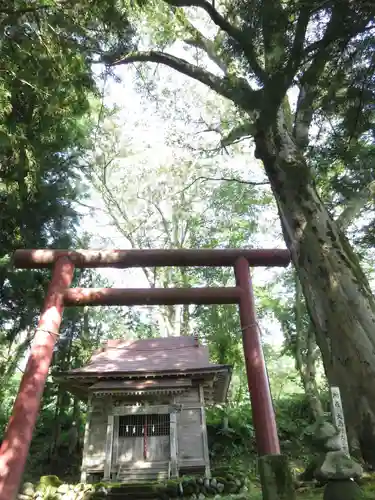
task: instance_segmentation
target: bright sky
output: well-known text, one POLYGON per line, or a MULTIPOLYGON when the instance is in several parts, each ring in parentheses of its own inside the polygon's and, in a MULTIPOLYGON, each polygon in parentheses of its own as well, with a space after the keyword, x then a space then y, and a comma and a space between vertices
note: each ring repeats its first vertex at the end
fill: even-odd
MULTIPOLYGON (((191 153, 176 147, 176 142, 183 142, 186 136, 194 134, 194 139, 201 145, 210 140, 209 134, 196 136, 204 126, 195 124, 201 117, 218 123, 223 109, 233 109, 233 105, 204 86, 162 65, 152 67, 154 88, 139 92, 143 73, 134 65, 119 67, 115 72, 121 81, 115 81, 110 78, 105 82, 104 103, 109 106, 116 105, 120 110, 117 121, 121 130, 121 140, 137 154, 130 158, 131 166, 141 171, 142 167, 156 168, 164 163, 170 164, 174 156, 177 163, 179 159, 191 158, 191 153)), ((81 229, 94 235, 91 244, 91 248, 130 248, 129 242, 113 227, 110 220, 100 209, 105 208, 97 193, 93 193, 88 204, 99 208, 99 210, 88 210, 82 220, 81 229)), ((258 235, 251 235, 253 246, 260 248, 285 248, 281 233, 277 214, 275 208, 263 212, 259 225, 262 229, 258 235)), ((266 179, 261 166, 254 158, 250 148, 244 145, 244 154, 233 156, 225 156, 213 159, 227 168, 242 172, 242 178, 251 181, 262 181, 266 179)), ((143 287, 148 286, 142 270, 101 270, 102 275, 108 279, 117 287, 143 287)), ((221 71, 212 61, 198 54, 181 43, 174 43, 168 52, 174 55, 202 65, 211 72, 220 75, 221 71)), ((206 37, 213 38, 217 29, 206 14, 200 10, 187 8, 189 18, 206 37)), ((254 270, 253 276, 255 286, 264 284, 282 271, 278 269, 258 269, 254 270)), ((279 325, 275 322, 262 325, 276 344, 280 344, 283 339, 279 325)), ((293 106, 296 95, 292 92, 291 98, 293 106)), ((97 75, 104 69, 96 67, 97 75)), ((149 37, 149 33, 145 34, 145 45, 149 37)), ((218 136, 214 137, 214 144, 218 143, 218 136)))
MULTIPOLYGON (((175 148, 167 145, 166 140, 173 126, 173 120, 163 120, 157 115, 155 103, 149 101, 137 92, 133 83, 136 75, 134 68, 124 66, 118 73, 122 82, 107 81, 105 103, 109 105, 114 103, 121 108, 118 120, 127 140, 130 138, 133 148, 141 151, 140 155, 134 157, 134 167, 140 169, 144 159, 139 156, 145 156, 147 166, 158 165, 175 152, 175 148)), ((82 219, 81 230, 91 233, 93 237, 90 248, 130 248, 129 242, 113 227, 110 220, 100 209, 104 208, 101 199, 96 193, 92 193, 91 200, 86 203, 99 209, 90 211, 81 210, 85 215, 82 219)), ((268 248, 285 248, 280 234, 276 211, 270 211, 263 214, 260 226, 264 228, 263 234, 256 235, 254 246, 268 248)), ((143 271, 138 269, 126 270, 116 270, 104 269, 99 271, 117 287, 148 287, 143 271)), ((224 157, 225 167, 240 169, 243 173, 243 178, 254 180, 265 180, 262 171, 250 152, 233 158, 224 157)), ((193 84, 184 77, 160 68, 159 72, 162 84, 166 83, 175 88, 181 85, 193 84)), ((273 270, 255 269, 254 274, 254 283, 260 286, 281 270, 273 270)), ((283 339, 278 323, 270 323, 262 325, 272 336, 274 342, 279 345, 283 339)), ((212 93, 203 87, 199 85, 202 101, 207 97, 212 99, 212 93)), ((179 128, 186 129, 186 124, 177 123, 174 131, 179 128)), ((193 102, 187 102, 188 106, 193 106, 193 102)), ((192 95, 190 101, 197 97, 192 95)))

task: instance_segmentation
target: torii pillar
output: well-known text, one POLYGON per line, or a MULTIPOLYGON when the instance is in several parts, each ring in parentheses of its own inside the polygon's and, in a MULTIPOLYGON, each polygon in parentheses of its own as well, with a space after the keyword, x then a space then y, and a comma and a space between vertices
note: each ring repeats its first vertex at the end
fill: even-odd
MULTIPOLYGON (((274 412, 256 315, 249 266, 286 266, 291 262, 288 250, 260 250, 238 249, 213 250, 209 249, 195 250, 105 250, 101 251, 83 250, 17 250, 14 255, 14 265, 18 268, 53 268, 52 277, 27 364, 0 451, 0 500, 15 500, 22 477, 40 405, 41 400, 61 322, 64 306, 104 305, 219 304, 235 303, 239 306, 244 352, 258 453, 259 457, 281 457, 274 412), (233 267, 236 279, 236 287, 153 289, 70 288, 75 268, 101 268, 158 267, 160 266, 186 267, 190 266, 233 267)), ((265 483, 271 481, 270 475, 265 483)))

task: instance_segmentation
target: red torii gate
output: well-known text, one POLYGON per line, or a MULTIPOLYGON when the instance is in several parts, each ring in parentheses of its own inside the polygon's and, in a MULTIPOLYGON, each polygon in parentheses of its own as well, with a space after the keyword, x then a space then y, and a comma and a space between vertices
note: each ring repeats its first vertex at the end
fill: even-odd
POLYGON ((64 306, 91 305, 128 305, 223 304, 237 303, 239 308, 246 367, 252 408, 258 455, 280 455, 280 449, 275 418, 256 316, 249 266, 286 266, 291 262, 288 250, 256 250, 235 249, 213 250, 209 249, 195 250, 176 249, 170 250, 45 250, 17 250, 14 255, 14 266, 20 269, 53 268, 52 276, 27 364, 0 451, 0 500, 14 500, 18 492, 41 400, 62 318, 64 306), (161 267, 165 266, 186 267, 190 266, 233 267, 236 279, 236 287, 185 288, 159 289, 70 288, 75 268, 100 268, 161 267))

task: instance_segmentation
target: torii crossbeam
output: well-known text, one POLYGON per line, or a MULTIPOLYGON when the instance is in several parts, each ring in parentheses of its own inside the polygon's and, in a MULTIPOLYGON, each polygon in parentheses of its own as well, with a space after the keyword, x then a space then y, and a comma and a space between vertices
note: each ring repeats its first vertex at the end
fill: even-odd
POLYGON ((256 317, 250 271, 250 266, 286 266, 291 262, 288 250, 260 250, 236 249, 214 250, 210 249, 194 250, 173 249, 169 250, 17 250, 14 255, 14 267, 23 269, 52 268, 52 277, 47 293, 27 364, 0 451, 0 500, 14 500, 18 492, 40 406, 41 400, 62 318, 64 306, 102 305, 223 304, 237 303, 239 307, 244 353, 258 452, 259 456, 281 454, 267 374, 256 317), (192 266, 233 267, 236 279, 236 287, 206 288, 143 289, 87 288, 70 288, 75 268, 98 268, 161 267, 165 266, 186 267, 192 266))

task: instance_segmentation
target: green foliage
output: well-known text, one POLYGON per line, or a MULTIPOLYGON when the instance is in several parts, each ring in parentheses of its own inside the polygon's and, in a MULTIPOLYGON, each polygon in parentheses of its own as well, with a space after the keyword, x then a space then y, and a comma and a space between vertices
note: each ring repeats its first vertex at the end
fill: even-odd
MULTIPOLYGON (((140 173, 137 167, 121 168, 113 159, 112 143, 101 149, 101 161, 88 173, 86 152, 98 134, 93 111, 101 107, 90 63, 103 59, 112 62, 133 48, 136 38, 126 18, 132 2, 103 1, 51 2, 26 9, 24 2, 14 2, 13 8, 0 8, 1 39, 0 48, 4 68, 0 80, 0 189, 1 223, 0 282, 1 287, 0 338, 1 425, 7 420, 15 390, 14 374, 31 340, 49 273, 16 271, 9 267, 9 255, 18 247, 66 247, 80 244, 73 235, 79 221, 73 204, 83 196, 82 171, 99 188, 116 228, 135 247, 193 247, 206 248, 251 246, 260 212, 270 198, 249 183, 208 179, 213 175, 221 177, 240 173, 183 162, 172 172, 166 165, 140 173), (203 182, 197 182, 199 176, 206 176, 203 182)), ((234 30, 215 15, 215 8, 204 8, 221 29, 210 45, 190 21, 189 12, 181 9, 179 2, 140 2, 131 13, 141 33, 144 18, 148 23, 149 41, 159 50, 179 39, 206 57, 201 73, 192 65, 185 73, 203 82, 241 108, 221 127, 228 131, 241 120, 241 132, 229 134, 236 139, 254 131, 253 118, 261 116, 256 126, 270 125, 289 88, 298 82, 301 91, 310 94, 307 109, 313 111, 315 123, 321 126, 323 136, 306 154, 323 197, 332 212, 356 195, 372 180, 371 161, 373 154, 373 74, 366 69, 373 57, 373 33, 366 25, 371 6, 347 3, 342 7, 293 2, 243 2, 238 0, 225 3, 225 19, 233 23, 234 30), (222 79, 205 71, 205 63, 210 58, 226 73, 222 79), (319 32, 325 30, 330 13, 333 19, 328 41, 319 42, 319 32), (299 47, 298 31, 307 27, 309 19, 312 27, 299 47), (254 92, 248 83, 256 81, 262 92, 254 92), (334 121, 334 133, 323 128, 334 121)), ((174 312, 169 308, 162 311, 175 332, 180 318, 184 335, 196 327, 210 349, 213 362, 234 364, 236 385, 227 408, 209 410, 208 418, 213 437, 212 458, 247 464, 254 462, 254 432, 247 397, 238 315, 234 307, 202 307, 174 312), (229 427, 223 427, 223 418, 228 417, 229 427)), ((76 420, 82 437, 84 405, 48 380, 27 470, 30 476, 64 468, 66 475, 77 475, 81 443, 69 451, 72 422, 76 420)), ((129 335, 146 337, 160 333, 157 325, 138 314, 118 309, 97 311, 89 309, 67 311, 52 365, 56 371, 81 366, 104 338, 129 335)), ((301 459, 306 451, 299 441, 303 427, 311 421, 311 411, 304 396, 277 397, 275 407, 283 448, 301 459)), ((232 273, 215 269, 195 272, 175 270, 144 270, 150 285, 179 286, 232 284, 232 273)), ((295 304, 270 299, 268 289, 262 307, 271 310, 288 333, 288 351, 296 357, 308 347, 298 345, 298 325, 294 323, 295 304)), ((83 272, 75 277, 81 286, 98 283, 95 273, 83 272)), ((297 128, 298 113, 293 114, 284 106, 289 130, 293 119, 297 128)), ((303 310, 302 327, 307 330, 306 314, 303 310)), ((181 60, 173 65, 181 70, 181 60)))
POLYGON ((97 123, 92 112, 94 106, 98 107, 98 94, 90 62, 112 47, 128 47, 132 36, 123 8, 111 0, 99 4, 89 1, 60 3, 53 0, 30 6, 21 1, 12 2, 12 7, 0 9, 0 23, 1 27, 0 50, 4 68, 0 76, 0 153, 1 157, 0 180, 0 205, 2 209, 0 229, 0 288, 1 298, 0 321, 0 344, 2 348, 0 358, 1 391, 15 371, 32 338, 49 273, 44 271, 22 271, 12 269, 8 258, 16 248, 72 247, 80 243, 74 238, 78 221, 74 202, 85 195, 80 173, 85 167, 85 155, 97 123))
MULTIPOLYGON (((219 408, 213 408, 207 409, 207 421, 210 455, 214 468, 230 463, 232 468, 236 466, 243 470, 255 471, 256 455, 255 432, 252 420, 251 408, 249 403, 243 403, 238 406, 229 408, 225 413, 228 419, 228 427, 223 427, 223 411, 219 408)), ((282 452, 288 454, 294 463, 301 464, 306 463, 311 452, 309 442, 304 433, 305 429, 313 422, 308 400, 304 394, 297 394, 277 399, 274 406, 282 452)))
MULTIPOLYGON (((374 95, 374 5, 368 2, 350 2, 254 1, 232 0, 213 5, 198 0, 187 3, 179 0, 156 1, 158 15, 152 21, 149 13, 155 8, 155 2, 143 2, 137 13, 152 34, 137 50, 124 55, 121 61, 112 61, 112 65, 140 63, 163 64, 185 76, 196 80, 233 104, 232 115, 237 119, 219 125, 211 123, 204 129, 220 133, 221 145, 228 146, 252 135, 256 145, 256 157, 262 160, 275 196, 286 242, 292 253, 308 303, 307 310, 314 323, 314 328, 302 326, 289 344, 296 355, 303 353, 296 361, 305 390, 309 391, 312 402, 317 394, 314 377, 301 375, 315 372, 315 334, 325 358, 325 367, 328 374, 332 358, 339 360, 349 359, 354 351, 361 351, 353 342, 340 342, 341 334, 340 310, 354 309, 349 314, 354 324, 371 325, 374 319, 374 302, 356 256, 345 238, 348 225, 338 218, 336 222, 330 219, 325 209, 334 216, 345 212, 349 225, 364 213, 372 219, 361 223, 363 232, 357 240, 370 242, 373 223, 373 172, 371 160, 373 155, 374 95), (348 276, 352 276, 353 296, 357 294, 368 304, 356 309, 348 293, 339 292, 347 289, 348 276), (176 37, 186 50, 174 55, 176 37), (340 285, 333 288, 331 276, 334 272, 340 285), (323 212, 330 229, 323 227, 323 212), (292 104, 292 94, 297 92, 297 99, 292 104), (297 345, 302 338, 304 344, 300 349, 297 345), (333 307, 326 307, 330 300, 333 307)), ((354 364, 349 377, 359 387, 364 387, 363 372, 354 364)), ((362 351, 359 363, 369 363, 367 349, 362 351)), ((373 397, 369 392, 367 405, 374 416, 373 397)), ((372 339, 372 328, 362 334, 372 339)), ((356 409, 354 405, 350 413, 356 421, 356 409)), ((290 306, 283 312, 290 317, 290 306)), ((319 403, 314 412, 320 413, 319 403)), ((303 313, 302 324, 308 316, 303 313)), ((352 400, 348 394, 343 399, 352 400)), ((357 421, 353 426, 361 427, 357 421)))
POLYGON ((216 480, 216 485, 208 486, 204 486, 204 477, 194 476, 184 476, 178 479, 163 481, 157 481, 133 483, 127 483, 101 482, 94 485, 80 484, 71 484, 63 483, 57 476, 43 476, 35 487, 30 483, 25 484, 23 488, 24 492, 28 491, 32 494, 35 492, 36 497, 45 500, 62 500, 67 495, 74 500, 82 498, 82 493, 85 493, 84 499, 100 499, 117 497, 133 499, 157 499, 166 500, 179 497, 187 498, 194 494, 204 493, 206 496, 211 497, 219 495, 221 497, 229 493, 237 494, 244 487, 244 476, 239 472, 227 468, 220 476, 213 474, 212 478, 216 480), (223 491, 219 492, 216 488, 217 483, 221 483, 223 487, 223 491))
POLYGON ((272 500, 277 499, 294 500, 296 497, 294 483, 294 479, 289 466, 288 456, 280 454, 278 455, 269 455, 259 457, 258 464, 263 495, 263 500, 272 500))
POLYGON ((55 487, 59 487, 62 483, 63 485, 62 481, 56 476, 52 475, 50 476, 42 476, 39 483, 38 488, 41 489, 46 488, 50 486, 55 487))
MULTIPOLYGON (((42 500, 60 500, 65 493, 74 494, 79 498, 83 491, 86 493, 87 498, 106 498, 105 494, 101 493, 93 493, 94 485, 72 484, 62 483, 60 493, 53 493, 51 497, 42 496, 42 500)), ((144 495, 150 492, 151 489, 157 489, 155 483, 131 484, 127 485, 112 483, 101 483, 96 486, 96 490, 100 490, 103 485, 107 490, 112 487, 114 495, 119 493, 122 488, 130 494, 137 490, 144 495)), ((220 496, 222 500, 262 500, 261 490, 258 481, 254 480, 250 483, 247 483, 246 489, 243 493, 237 494, 225 494, 220 496)), ((296 497, 299 500, 321 500, 324 490, 320 487, 308 487, 304 486, 299 488, 297 484, 296 497)), ((354 482, 355 487, 350 489, 362 494, 361 498, 371 500, 373 497, 375 486, 374 478, 370 475, 366 475, 365 479, 360 482, 360 490, 354 482)), ((221 469, 213 470, 213 476, 224 483, 234 477, 240 477, 237 470, 229 469, 221 469)), ((179 481, 167 481, 164 486, 174 489, 179 481)), ((26 484, 27 491, 31 492, 35 488, 30 484, 26 484)), ((141 497, 146 498, 147 496, 141 497)))
POLYGON ((278 424, 279 436, 282 443, 288 442, 287 446, 290 446, 295 449, 298 449, 298 442, 305 430, 307 426, 313 422, 313 418, 308 399, 305 394, 297 394, 295 395, 290 395, 284 398, 280 398, 275 406, 275 413, 278 424))
MULTIPOLYGON (((89 99, 96 89, 88 67, 83 56, 76 52, 62 34, 55 31, 57 27, 44 11, 32 10, 23 12, 21 3, 19 12, 15 6, 15 14, 5 14, 0 11, 0 22, 4 28, 0 50, 5 69, 0 76, 0 99, 2 103, 0 122, 0 153, 2 158, 0 176, 0 203, 2 207, 1 242, 1 258, 21 247, 37 248, 50 246, 61 247, 71 246, 73 229, 78 220, 72 204, 79 194, 77 179, 83 154, 88 144, 87 140, 93 123, 89 117, 89 99)), ((37 312, 41 303, 48 273, 37 271, 16 271, 5 265, 0 268, 1 301, 0 322, 0 343, 6 351, 9 359, 0 359, 0 377, 5 381, 11 376, 31 339, 37 312), (18 337, 21 332, 26 332, 21 343, 18 337)))
MULTIPOLYGON (((131 137, 127 142, 115 127, 115 121, 108 119, 103 124, 104 133, 93 154, 95 167, 88 177, 100 195, 116 235, 121 235, 134 248, 217 248, 238 247, 251 245, 249 230, 256 231, 256 217, 262 205, 267 203, 263 191, 256 186, 242 182, 240 172, 233 171, 229 174, 227 168, 211 164, 205 165, 182 158, 178 164, 163 157, 153 159, 153 164, 144 165, 142 158, 136 160, 131 147, 131 137), (109 132, 115 128, 115 135, 111 137, 109 132)), ((195 321, 202 334, 210 322, 212 332, 224 316, 232 323, 233 309, 185 307, 158 307, 162 319, 154 330, 155 333, 163 332, 169 335, 189 334, 195 321), (211 320, 206 316, 212 312, 211 320)), ((213 269, 158 268, 154 269, 143 269, 143 276, 149 286, 182 287, 229 284, 233 279, 233 273, 227 270, 213 269)), ((225 343, 223 327, 221 343, 225 343)), ((207 340, 213 339, 207 332, 207 340)), ((151 321, 156 324, 155 315, 151 321)))
MULTIPOLYGON (((116 2, 110 1, 98 4, 90 1, 60 3, 52 1, 30 5, 18 0, 8 7, 0 7, 0 51, 4 69, 0 76, 0 151, 1 155, 0 178, 0 204, 1 208, 0 239, 1 243, 0 258, 0 397, 1 401, 0 432, 2 436, 14 400, 25 353, 30 345, 50 274, 45 271, 23 271, 12 269, 10 255, 18 248, 66 248, 86 245, 88 241, 79 241, 77 230, 79 219, 75 203, 84 197, 86 188, 82 181, 82 173, 87 166, 86 155, 97 127, 96 110, 100 107, 99 96, 90 63, 111 47, 128 46, 132 33, 127 22, 124 9, 116 2)), ((46 467, 59 472, 63 466, 67 472, 78 469, 80 459, 75 449, 73 455, 69 452, 69 430, 83 408, 64 391, 47 381, 46 390, 43 397, 43 411, 38 421, 27 470, 32 476, 44 474, 46 467), (55 447, 60 451, 60 462, 50 455, 55 447)), ((65 369, 82 364, 103 335, 103 317, 84 310, 71 309, 66 311, 53 362, 55 368, 65 369)), ((75 284, 95 283, 95 273, 77 271, 75 275, 75 284)), ((112 321, 108 319, 106 327, 110 328, 112 321)), ((82 430, 83 420, 79 419, 79 426, 82 430)), ((117 335, 114 330, 106 335, 117 335)))

